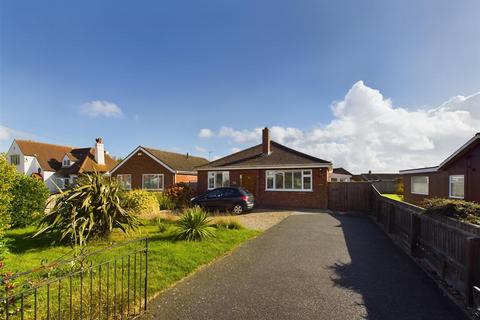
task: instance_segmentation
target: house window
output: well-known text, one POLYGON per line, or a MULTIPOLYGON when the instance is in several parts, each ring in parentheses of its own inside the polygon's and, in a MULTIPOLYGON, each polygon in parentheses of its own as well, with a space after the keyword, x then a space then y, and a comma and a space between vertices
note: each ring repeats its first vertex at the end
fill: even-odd
POLYGON ((143 174, 142 177, 142 188, 146 190, 163 190, 164 186, 164 183, 163 174, 143 174))
POLYGON ((63 162, 63 166, 66 167, 70 166, 71 163, 69 159, 64 159, 63 162))
POLYGON ((427 176, 412 176, 411 179, 411 193, 413 194, 428 195, 429 193, 429 177, 427 176))
POLYGON ((211 172, 208 172, 208 189, 214 189, 220 187, 228 187, 230 183, 229 178, 229 172, 227 171, 215 171, 211 172))
POLYGON ((125 190, 131 190, 132 185, 131 184, 131 174, 118 174, 117 176, 117 180, 120 184, 125 190))
POLYGON ((464 197, 464 175, 452 175, 450 176, 449 177, 449 197, 452 198, 463 199, 464 197))
POLYGON ((283 191, 312 191, 312 170, 283 170, 279 171, 275 170, 266 170, 266 190, 283 191))
POLYGON ((10 155, 10 164, 15 165, 19 165, 20 163, 20 155, 16 154, 12 154, 14 155, 10 155))

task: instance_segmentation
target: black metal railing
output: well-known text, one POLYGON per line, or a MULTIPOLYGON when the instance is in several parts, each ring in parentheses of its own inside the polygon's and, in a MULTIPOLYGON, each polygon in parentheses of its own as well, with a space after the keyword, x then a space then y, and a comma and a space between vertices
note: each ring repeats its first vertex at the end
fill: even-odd
POLYGON ((4 277, 0 281, 6 290, 0 306, 0 319, 44 319, 48 320, 73 319, 132 319, 142 314, 147 307, 148 271, 148 239, 145 238, 111 245, 90 253, 81 252, 75 258, 59 260, 42 266, 36 269, 4 277))

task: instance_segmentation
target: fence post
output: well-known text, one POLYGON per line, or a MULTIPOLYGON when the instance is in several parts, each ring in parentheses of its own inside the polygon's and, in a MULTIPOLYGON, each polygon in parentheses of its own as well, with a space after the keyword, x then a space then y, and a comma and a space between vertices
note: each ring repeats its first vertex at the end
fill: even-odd
POLYGON ((418 238, 420 234, 420 230, 421 222, 420 218, 415 213, 411 212, 410 215, 410 228, 409 232, 410 248, 410 254, 414 257, 417 253, 418 238))
POLYGON ((466 239, 465 254, 466 261, 465 270, 465 301, 467 306, 473 306, 473 288, 476 284, 478 287, 480 280, 480 237, 470 237, 466 239))

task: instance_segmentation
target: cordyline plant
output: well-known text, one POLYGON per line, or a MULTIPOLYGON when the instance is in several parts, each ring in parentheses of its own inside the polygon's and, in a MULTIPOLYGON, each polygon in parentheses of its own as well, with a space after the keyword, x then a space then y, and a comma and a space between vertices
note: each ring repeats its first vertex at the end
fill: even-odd
POLYGON ((208 218, 208 214, 201 209, 200 207, 196 206, 197 207, 186 209, 185 211, 178 221, 176 221, 177 227, 176 238, 177 240, 198 241, 214 237, 215 233, 215 229, 210 225, 210 221, 208 218))
POLYGON ((60 192, 53 200, 55 204, 50 212, 46 214, 40 223, 41 230, 34 236, 44 233, 53 232, 60 232, 60 241, 70 240, 73 245, 85 245, 90 238, 99 238, 108 239, 114 229, 121 229, 124 233, 134 229, 139 225, 139 221, 131 210, 129 210, 130 205, 124 196, 124 192, 120 184, 115 180, 95 172, 78 178, 76 184, 70 189, 60 192))

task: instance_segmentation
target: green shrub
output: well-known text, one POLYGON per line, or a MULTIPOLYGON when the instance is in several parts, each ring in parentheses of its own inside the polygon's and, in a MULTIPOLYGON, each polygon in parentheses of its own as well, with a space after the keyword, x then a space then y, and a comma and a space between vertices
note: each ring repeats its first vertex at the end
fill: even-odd
POLYGON ((168 196, 164 193, 156 193, 158 204, 160 210, 174 210, 176 207, 175 202, 168 196))
POLYGON ((195 241, 199 241, 210 238, 214 236, 214 228, 210 226, 208 217, 207 213, 200 208, 201 207, 196 206, 196 207, 187 209, 176 223, 177 225, 176 239, 180 240, 195 241))
POLYGON ((136 214, 144 214, 159 213, 159 207, 156 193, 140 189, 129 191, 125 193, 125 199, 129 202, 129 206, 130 210, 136 214))
POLYGON ((125 194, 120 184, 115 180, 104 176, 95 172, 95 173, 84 175, 77 179, 77 184, 72 188, 60 193, 56 197, 54 206, 50 212, 45 215, 40 224, 41 229, 35 236, 47 232, 60 232, 59 241, 68 240, 75 245, 85 245, 90 238, 108 238, 113 230, 117 228, 124 232, 134 229, 139 225, 139 221, 129 208, 129 203, 125 198, 125 194))
POLYGON ((463 221, 471 223, 480 225, 480 204, 472 202, 461 200, 444 199, 438 198, 432 199, 427 199, 421 204, 425 209, 425 214, 438 214, 454 218, 463 221))
POLYGON ((44 182, 38 179, 24 175, 19 175, 16 180, 11 190, 13 198, 10 205, 10 218, 12 227, 24 227, 32 224, 34 220, 44 215, 46 203, 50 194, 49 189, 45 186, 44 182))
POLYGON ((166 189, 164 193, 174 204, 176 208, 185 208, 190 207, 190 202, 191 198, 195 196, 196 192, 186 183, 176 183, 176 184, 166 189))
POLYGON ((231 219, 225 218, 217 218, 219 219, 215 219, 214 223, 212 225, 213 227, 221 229, 237 230, 244 229, 244 227, 238 220, 230 218, 231 219))

